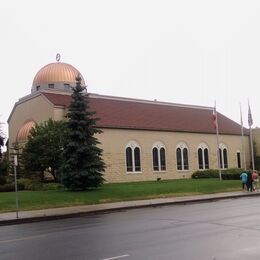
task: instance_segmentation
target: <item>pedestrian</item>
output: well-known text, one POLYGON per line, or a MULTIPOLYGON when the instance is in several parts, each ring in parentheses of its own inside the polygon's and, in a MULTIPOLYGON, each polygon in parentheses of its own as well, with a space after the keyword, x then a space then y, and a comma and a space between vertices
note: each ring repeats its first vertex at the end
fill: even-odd
POLYGON ((253 172, 249 171, 247 173, 247 190, 250 192, 252 192, 253 188, 252 190, 252 173, 253 172))
POLYGON ((242 190, 245 191, 246 187, 248 191, 247 181, 248 183, 248 176, 246 172, 242 172, 240 176, 240 178, 242 182, 242 190))
POLYGON ((253 185, 253 191, 258 191, 258 182, 259 182, 258 178, 258 174, 255 170, 252 174, 252 185, 253 183, 252 187, 253 185))

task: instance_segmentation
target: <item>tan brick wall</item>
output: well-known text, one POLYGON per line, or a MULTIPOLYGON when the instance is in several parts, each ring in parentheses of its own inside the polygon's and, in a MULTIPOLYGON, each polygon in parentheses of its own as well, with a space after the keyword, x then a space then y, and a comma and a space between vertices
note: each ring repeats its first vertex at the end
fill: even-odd
POLYGON ((256 155, 259 156, 260 156, 260 128, 257 128, 253 129, 252 133, 254 142, 255 142, 256 146, 256 155))
POLYGON ((37 123, 42 122, 48 120, 48 118, 53 117, 54 112, 53 107, 53 105, 44 98, 42 96, 38 96, 34 98, 21 103, 17 105, 16 106, 10 119, 8 127, 9 127, 9 145, 11 146, 16 140, 17 133, 27 120, 32 120, 36 122, 37 123))
MULTIPOLYGON (((216 136, 211 134, 179 133, 153 131, 133 130, 103 129, 103 133, 98 137, 102 144, 104 160, 107 166, 104 178, 109 182, 121 182, 147 180, 155 180, 158 176, 162 179, 189 178, 194 171, 198 170, 198 157, 197 153, 198 145, 202 142, 206 143, 209 148, 209 152, 210 168, 217 168, 216 145, 216 136), (142 169, 141 173, 126 173, 125 150, 127 143, 132 140, 135 141, 141 146, 141 165, 142 169), (166 162, 167 170, 164 172, 154 172, 152 166, 152 146, 156 141, 160 141, 166 146, 166 162), (187 144, 189 152, 189 171, 178 171, 176 168, 176 147, 179 142, 184 142, 187 144)), ((237 168, 237 159, 236 154, 239 150, 241 154, 241 163, 242 161, 242 144, 240 136, 220 135, 219 142, 226 145, 228 152, 228 160, 229 168, 237 168)), ((249 162, 249 144, 248 137, 244 137, 245 145, 245 149, 247 156, 247 162, 249 162)))

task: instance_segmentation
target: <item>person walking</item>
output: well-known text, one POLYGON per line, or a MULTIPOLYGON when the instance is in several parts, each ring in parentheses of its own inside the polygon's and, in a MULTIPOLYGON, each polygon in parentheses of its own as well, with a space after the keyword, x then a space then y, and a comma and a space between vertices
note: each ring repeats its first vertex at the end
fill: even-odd
POLYGON ((242 182, 242 191, 245 191, 247 189, 248 191, 247 181, 248 183, 248 176, 246 172, 242 172, 240 176, 240 178, 242 182))
POLYGON ((259 182, 258 178, 258 174, 255 170, 252 174, 252 179, 253 187, 253 191, 258 191, 258 180, 259 182))
POLYGON ((247 189, 250 193, 251 192, 253 191, 253 187, 252 182, 253 184, 252 177, 252 172, 250 171, 248 171, 247 176, 247 189))

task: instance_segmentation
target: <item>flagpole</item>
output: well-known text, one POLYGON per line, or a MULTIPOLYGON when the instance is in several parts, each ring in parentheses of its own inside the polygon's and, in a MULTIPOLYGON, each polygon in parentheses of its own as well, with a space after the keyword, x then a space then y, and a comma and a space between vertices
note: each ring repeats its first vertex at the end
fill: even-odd
POLYGON ((248 122, 250 134, 250 138, 251 154, 252 166, 252 170, 255 171, 254 155, 253 147, 252 132, 252 127, 253 121, 252 117, 251 110, 249 102, 249 99, 248 102, 248 122))
POLYGON ((244 133, 243 120, 242 115, 241 102, 240 105, 240 115, 241 131, 241 138, 242 150, 243 162, 244 170, 246 170, 246 159, 245 155, 244 142, 244 133))
POLYGON ((220 162, 219 146, 219 135, 218 122, 218 118, 216 108, 216 100, 215 103, 214 110, 215 118, 215 122, 216 132, 217 148, 217 159, 218 163, 219 177, 220 181, 222 180, 222 176, 220 162))
POLYGON ((251 152, 252 164, 252 168, 254 172, 255 170, 254 155, 253 148, 252 132, 252 130, 251 125, 249 129, 250 131, 250 140, 251 152))

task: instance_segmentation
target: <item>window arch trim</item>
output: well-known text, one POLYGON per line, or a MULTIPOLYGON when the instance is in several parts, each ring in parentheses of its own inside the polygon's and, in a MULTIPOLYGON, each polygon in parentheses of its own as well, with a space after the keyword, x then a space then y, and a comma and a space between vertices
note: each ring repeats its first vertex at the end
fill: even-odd
POLYGON ((140 173, 142 172, 141 153, 141 147, 138 143, 138 142, 132 140, 128 142, 125 147, 125 162, 126 172, 127 174, 140 173), (130 154, 130 150, 128 149, 131 149, 131 156, 130 154))
POLYGON ((204 142, 202 142, 198 145, 197 149, 198 159, 198 166, 200 167, 197 167, 201 170, 209 169, 209 149, 208 145, 204 142))
POLYGON ((167 170, 166 163, 166 148, 164 144, 160 141, 158 141, 154 143, 152 147, 152 168, 154 172, 164 172, 167 170))
POLYGON ((175 152, 176 156, 176 165, 177 171, 185 171, 189 170, 189 149, 186 143, 184 142, 179 142, 176 146, 175 152))
POLYGON ((227 169, 228 167, 228 151, 227 146, 223 143, 221 143, 220 142, 218 151, 219 155, 219 160, 220 168, 223 169, 227 169))

